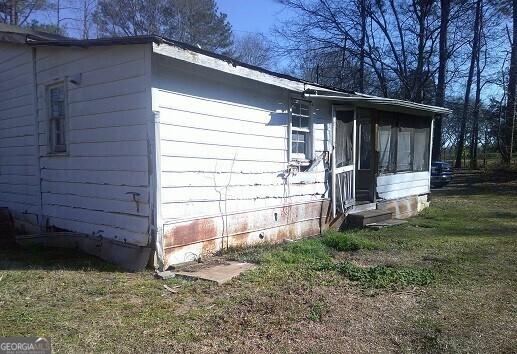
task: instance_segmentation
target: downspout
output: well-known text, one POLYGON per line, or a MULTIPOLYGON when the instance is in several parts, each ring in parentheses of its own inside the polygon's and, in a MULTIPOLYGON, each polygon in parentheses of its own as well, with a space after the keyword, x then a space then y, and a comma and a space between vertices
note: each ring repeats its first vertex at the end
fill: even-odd
POLYGON ((335 173, 336 165, 335 151, 336 123, 336 116, 335 107, 336 106, 332 105, 332 135, 331 140, 332 138, 331 151, 331 192, 332 214, 332 218, 336 218, 337 214, 336 197, 336 171, 335 173))
POLYGON ((37 71, 37 48, 32 47, 31 49, 32 53, 33 87, 34 125, 34 147, 36 154, 37 161, 37 165, 36 178, 38 179, 39 197, 39 204, 38 225, 41 231, 44 227, 43 216, 42 188, 41 171, 41 161, 39 145, 39 121, 38 98, 37 71))
POLYGON ((161 184, 160 173, 161 169, 160 162, 160 113, 153 111, 151 118, 148 124, 148 158, 149 188, 150 210, 150 222, 149 229, 151 237, 150 243, 155 251, 155 265, 160 271, 164 271, 163 238, 163 225, 161 215, 161 184))
POLYGON ((432 162, 432 152, 433 146, 434 126, 435 118, 434 115, 431 121, 430 134, 429 157, 429 163, 428 170, 429 174, 428 183, 428 187, 429 195, 431 192, 431 172, 432 166, 431 168, 432 162))

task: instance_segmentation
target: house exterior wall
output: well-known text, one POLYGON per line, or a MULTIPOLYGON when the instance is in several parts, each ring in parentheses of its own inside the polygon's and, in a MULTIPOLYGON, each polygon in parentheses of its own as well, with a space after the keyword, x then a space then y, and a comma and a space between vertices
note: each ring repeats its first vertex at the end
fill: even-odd
POLYGON ((148 59, 145 45, 125 46, 95 47, 89 49, 50 47, 37 49, 36 67, 37 75, 39 138, 43 214, 48 218, 47 224, 63 229, 90 234, 95 233, 104 237, 142 246, 149 244, 149 220, 150 214, 149 197, 148 144, 147 122, 151 117, 148 59), (50 84, 64 80, 66 87, 68 116, 67 137, 68 151, 62 156, 49 155, 46 89, 50 84), (79 84, 70 83, 70 78, 77 79, 79 74, 79 84))
POLYGON ((147 246, 150 242, 150 192, 149 145, 148 123, 151 119, 150 58, 150 45, 98 47, 86 49, 59 47, 35 47, 0 44, 0 135, 0 206, 9 208, 17 223, 29 231, 52 228, 92 235, 140 246, 147 246), (47 100, 48 86, 63 81, 67 95, 66 133, 67 153, 52 155, 49 150, 49 128, 47 100))
POLYGON ((15 219, 18 227, 30 230, 37 224, 40 208, 39 175, 36 142, 36 127, 34 115, 35 111, 32 51, 28 46, 0 43, 0 207, 8 207, 15 219))
MULTIPOLYGON (((153 106, 159 112, 161 172, 160 184, 161 214, 166 265, 192 260, 206 253, 211 253, 225 248, 318 234, 320 230, 320 216, 322 212, 322 202, 328 195, 322 161, 313 172, 288 173, 289 133, 288 127, 290 95, 287 90, 226 74, 156 55, 153 59, 153 106)), ((312 115, 314 156, 330 149, 331 133, 331 104, 315 104, 312 115)))

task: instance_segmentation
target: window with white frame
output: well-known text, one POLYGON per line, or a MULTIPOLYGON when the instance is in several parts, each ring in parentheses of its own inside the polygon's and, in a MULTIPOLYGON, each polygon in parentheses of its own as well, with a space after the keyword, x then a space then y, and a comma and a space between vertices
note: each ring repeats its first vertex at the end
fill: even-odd
POLYGON ((309 160, 311 157, 310 151, 311 147, 311 133, 310 110, 310 102, 298 100, 293 100, 291 106, 291 157, 295 160, 309 160))
POLYGON ((67 151, 65 130, 66 124, 66 96, 64 83, 60 83, 48 87, 47 94, 49 126, 49 145, 50 153, 63 153, 67 151))

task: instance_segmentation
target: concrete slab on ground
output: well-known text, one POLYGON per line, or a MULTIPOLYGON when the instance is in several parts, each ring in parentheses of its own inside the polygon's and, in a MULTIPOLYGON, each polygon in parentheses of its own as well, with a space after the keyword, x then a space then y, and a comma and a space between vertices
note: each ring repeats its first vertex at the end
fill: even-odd
POLYGON ((406 220, 394 219, 390 219, 384 221, 367 224, 366 227, 374 229, 379 229, 403 224, 408 222, 406 220))
POLYGON ((176 276, 184 277, 190 279, 200 279, 214 282, 220 285, 225 283, 236 277, 246 271, 255 268, 255 264, 239 262, 226 262, 208 266, 189 271, 188 270, 175 272, 176 276))

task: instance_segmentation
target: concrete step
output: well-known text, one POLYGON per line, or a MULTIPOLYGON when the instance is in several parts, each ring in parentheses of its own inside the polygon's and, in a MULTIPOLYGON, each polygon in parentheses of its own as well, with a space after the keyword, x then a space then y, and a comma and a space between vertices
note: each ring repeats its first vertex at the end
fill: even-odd
POLYGON ((384 221, 367 224, 366 227, 372 229, 377 230, 388 227, 395 226, 407 223, 407 221, 406 220, 394 219, 390 219, 384 221))
POLYGON ((381 222, 388 220, 392 218, 392 212, 386 210, 378 209, 373 210, 368 210, 357 212, 353 212, 348 215, 348 223, 350 227, 365 227, 366 225, 381 222))

